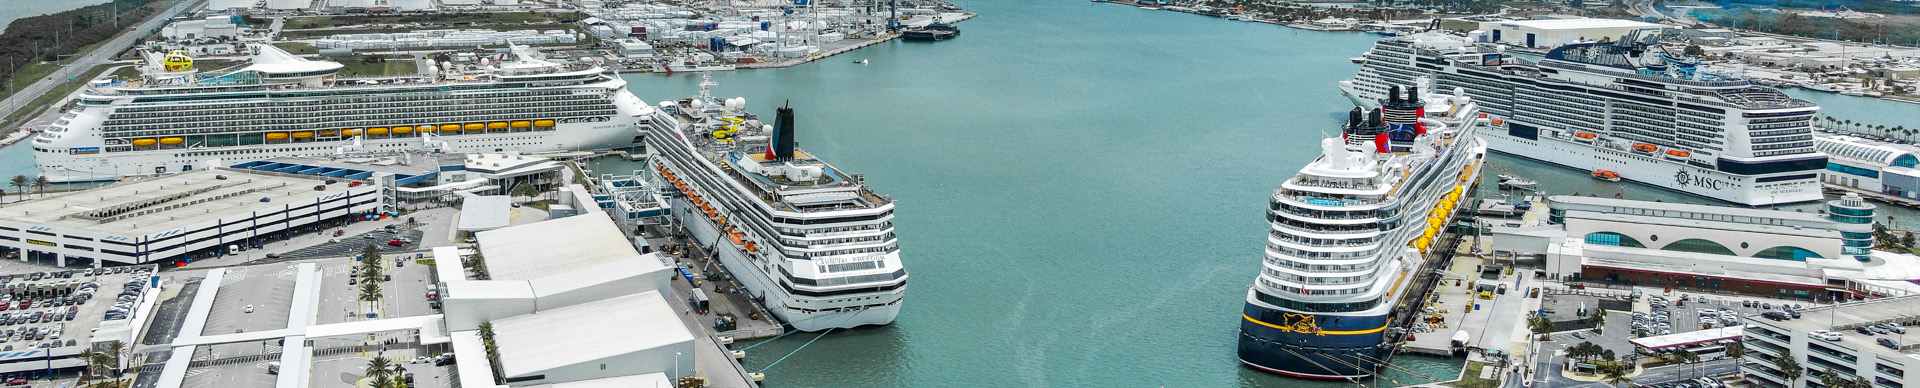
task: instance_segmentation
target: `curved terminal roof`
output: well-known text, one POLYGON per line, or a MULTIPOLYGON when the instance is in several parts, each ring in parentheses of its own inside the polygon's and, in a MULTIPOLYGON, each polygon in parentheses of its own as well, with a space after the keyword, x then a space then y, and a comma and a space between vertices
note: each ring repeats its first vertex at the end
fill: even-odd
POLYGON ((256 71, 266 74, 294 75, 307 74, 318 76, 332 73, 341 69, 345 66, 337 62, 323 61, 314 61, 293 55, 273 45, 262 44, 253 46, 259 51, 252 58, 252 64, 242 69, 242 71, 256 71))
POLYGON ((1920 159, 1912 153, 1890 145, 1868 140, 1851 137, 1833 136, 1820 136, 1815 138, 1815 145, 1817 149, 1832 156, 1851 160, 1869 162, 1884 166, 1914 167, 1920 163, 1920 159))

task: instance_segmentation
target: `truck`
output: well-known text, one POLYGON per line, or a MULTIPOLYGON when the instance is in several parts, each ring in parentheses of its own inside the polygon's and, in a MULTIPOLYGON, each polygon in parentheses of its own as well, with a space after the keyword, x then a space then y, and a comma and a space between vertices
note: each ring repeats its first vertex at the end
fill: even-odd
POLYGON ((697 312, 701 314, 705 314, 709 311, 710 305, 710 301, 704 290, 699 288, 695 288, 691 290, 691 295, 689 298, 690 307, 697 312))

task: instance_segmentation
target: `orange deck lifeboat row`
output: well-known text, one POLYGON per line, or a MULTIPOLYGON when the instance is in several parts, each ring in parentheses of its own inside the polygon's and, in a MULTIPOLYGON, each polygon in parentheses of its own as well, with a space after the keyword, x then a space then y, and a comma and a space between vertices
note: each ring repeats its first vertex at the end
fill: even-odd
POLYGON ((1658 147, 1654 145, 1645 143, 1636 143, 1631 147, 1636 151, 1651 153, 1656 151, 1658 147))
POLYGON ((1664 153, 1673 156, 1685 158, 1686 157, 1690 157, 1690 152, 1683 150, 1668 150, 1664 153))

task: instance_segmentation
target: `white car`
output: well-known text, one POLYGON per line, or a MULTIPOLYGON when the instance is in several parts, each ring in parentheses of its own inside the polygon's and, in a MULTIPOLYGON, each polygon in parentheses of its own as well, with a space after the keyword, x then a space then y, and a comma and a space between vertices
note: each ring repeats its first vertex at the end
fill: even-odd
POLYGON ((1809 333, 1811 337, 1829 341, 1839 341, 1842 337, 1842 333, 1826 330, 1819 330, 1809 333))
POLYGON ((255 306, 251 305, 246 305, 244 309, 244 313, 249 313, 253 312, 255 306))

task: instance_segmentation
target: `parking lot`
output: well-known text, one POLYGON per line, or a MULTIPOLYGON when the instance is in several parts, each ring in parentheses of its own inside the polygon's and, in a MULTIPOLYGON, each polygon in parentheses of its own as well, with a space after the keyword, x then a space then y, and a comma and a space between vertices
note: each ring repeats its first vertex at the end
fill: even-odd
MULTIPOLYGON (((0 275, 0 350, 9 351, 90 346, 92 332, 110 316, 121 323, 130 316, 142 297, 153 290, 150 286, 154 266, 149 265, 94 269, 58 269, 29 265, 11 266, 7 269, 21 271, 0 275)), ((40 385, 49 371, 36 369, 5 374, 4 380, 10 381, 20 377, 29 377, 28 386, 40 385)), ((54 385, 71 385, 76 373, 56 372, 54 385)))
MULTIPOLYGON (((222 388, 227 387, 273 387, 277 377, 268 373, 267 367, 268 361, 254 361, 238 362, 230 364, 188 369, 181 386, 186 387, 222 388)), ((196 355, 195 360, 205 360, 207 351, 203 351, 196 355)))
POLYGON ((431 281, 431 267, 414 261, 415 254, 387 255, 385 271, 392 279, 377 282, 382 290, 383 299, 370 310, 359 299, 362 279, 357 276, 357 262, 350 257, 317 261, 322 276, 317 324, 324 324, 432 314, 434 310, 429 307, 425 294, 431 281), (366 316, 367 312, 376 313, 372 319, 366 316))
MULTIPOLYGON (((404 370, 403 374, 413 374, 416 387, 439 387, 448 386, 451 366, 436 366, 429 360, 418 359, 423 357, 430 358, 435 355, 435 347, 412 346, 403 344, 387 347, 369 346, 365 352, 358 351, 327 355, 316 355, 311 368, 310 387, 351 387, 363 376, 371 359, 377 356, 384 356, 404 370)), ((373 338, 396 338, 408 336, 412 333, 391 332, 376 334, 373 338)), ((315 344, 324 347, 323 343, 337 343, 342 342, 336 339, 315 344)))
POLYGON ((326 242, 278 254, 280 256, 288 258, 302 258, 359 255, 365 245, 372 244, 377 246, 384 252, 401 252, 419 249, 419 242, 424 234, 418 230, 403 230, 396 233, 379 230, 355 235, 346 235, 330 238, 326 242), (393 246, 388 243, 397 238, 403 239, 401 246, 393 246))

